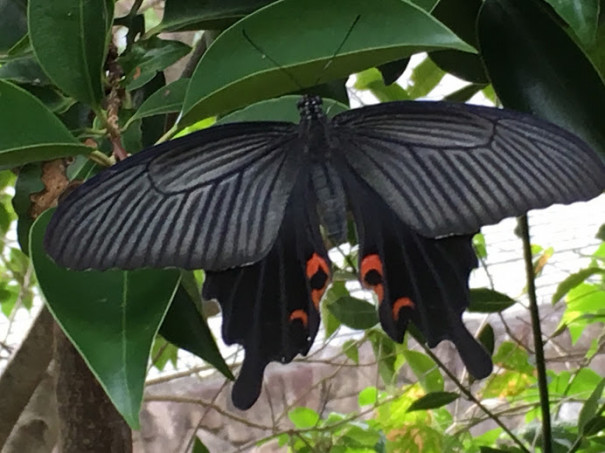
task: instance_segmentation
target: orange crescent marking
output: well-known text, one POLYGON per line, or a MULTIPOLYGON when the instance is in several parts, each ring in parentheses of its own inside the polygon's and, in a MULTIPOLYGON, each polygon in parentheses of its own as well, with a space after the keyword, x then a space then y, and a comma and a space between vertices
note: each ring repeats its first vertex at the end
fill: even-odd
POLYGON ((407 307, 414 309, 415 305, 411 299, 407 297, 404 297, 397 299, 393 305, 392 310, 393 318, 397 321, 399 318, 399 313, 402 308, 407 307))
POLYGON ((324 259, 315 252, 307 262, 306 269, 306 275, 308 279, 312 278, 319 270, 322 270, 329 278, 330 274, 329 267, 324 259))
POLYGON ((371 254, 373 255, 368 255, 362 259, 361 264, 361 273, 364 280, 367 273, 373 270, 377 271, 382 278, 383 274, 383 270, 382 263, 379 256, 376 254, 371 254))
POLYGON ((291 313, 289 318, 291 322, 295 321, 296 319, 300 320, 305 328, 308 326, 308 317, 307 313, 303 310, 302 309, 299 309, 295 310, 291 313))
POLYGON ((363 258, 361 262, 361 271, 362 279, 361 284, 365 287, 373 290, 377 296, 379 304, 383 302, 384 296, 384 287, 382 283, 377 284, 373 285, 367 283, 365 280, 366 275, 371 271, 376 271, 383 279, 383 267, 379 255, 375 254, 371 254, 363 258))
POLYGON ((322 297, 330 281, 330 270, 326 260, 314 252, 307 262, 306 267, 306 274, 308 281, 319 272, 322 271, 326 274, 327 278, 325 283, 322 288, 317 289, 317 288, 311 290, 311 298, 315 307, 319 312, 319 305, 322 297))

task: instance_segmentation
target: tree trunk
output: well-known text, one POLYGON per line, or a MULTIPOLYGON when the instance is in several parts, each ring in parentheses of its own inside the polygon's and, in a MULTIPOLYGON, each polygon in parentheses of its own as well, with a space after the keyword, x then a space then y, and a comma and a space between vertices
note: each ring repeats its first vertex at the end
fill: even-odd
POLYGON ((59 419, 59 452, 64 453, 132 453, 132 441, 130 428, 117 411, 102 388, 97 381, 78 352, 63 333, 57 324, 55 330, 56 391, 59 419))
POLYGON ((31 327, 27 335, 18 350, 14 352, 4 372, 0 377, 0 394, 2 398, 0 413, 0 448, 4 445, 20 416, 45 373, 48 367, 52 357, 53 318, 49 311, 43 307, 31 327))

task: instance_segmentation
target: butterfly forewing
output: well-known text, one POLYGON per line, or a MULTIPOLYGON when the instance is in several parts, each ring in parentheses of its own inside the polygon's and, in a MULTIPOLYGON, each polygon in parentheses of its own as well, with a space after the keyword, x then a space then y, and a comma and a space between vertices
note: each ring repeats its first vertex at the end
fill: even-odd
POLYGON ((296 126, 288 123, 260 122, 232 124, 214 127, 164 144, 134 156, 101 173, 71 193, 59 206, 48 227, 45 242, 48 252, 60 264, 73 269, 102 269, 113 268, 166 267, 222 269, 257 261, 267 254, 275 240, 291 190, 301 165, 300 143, 296 126))
POLYGON ((435 102, 393 102, 338 114, 333 120, 334 134, 338 139, 339 149, 350 165, 388 204, 406 224, 427 237, 473 233, 483 225, 494 223, 505 217, 519 215, 531 209, 542 208, 554 203, 568 203, 589 199, 602 192, 605 181, 605 168, 596 154, 579 139, 560 128, 527 115, 485 107, 435 102))

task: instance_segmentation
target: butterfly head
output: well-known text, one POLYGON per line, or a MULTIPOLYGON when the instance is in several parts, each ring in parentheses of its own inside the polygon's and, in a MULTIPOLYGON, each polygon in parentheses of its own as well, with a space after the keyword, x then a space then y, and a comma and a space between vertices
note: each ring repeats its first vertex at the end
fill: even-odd
POLYGON ((297 106, 302 120, 310 121, 319 119, 323 119, 325 115, 322 109, 322 101, 321 97, 313 95, 304 95, 298 102, 297 106))

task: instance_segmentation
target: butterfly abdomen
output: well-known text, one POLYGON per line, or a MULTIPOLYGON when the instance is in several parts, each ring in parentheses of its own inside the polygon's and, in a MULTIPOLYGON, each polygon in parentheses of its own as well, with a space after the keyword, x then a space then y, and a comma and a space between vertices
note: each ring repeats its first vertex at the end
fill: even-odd
POLYGON ((316 163, 311 166, 311 183, 317 199, 317 207, 320 220, 326 231, 326 234, 335 245, 344 242, 346 235, 346 200, 343 186, 340 178, 332 166, 328 161, 321 163, 316 163))

